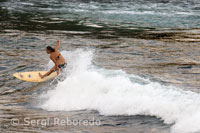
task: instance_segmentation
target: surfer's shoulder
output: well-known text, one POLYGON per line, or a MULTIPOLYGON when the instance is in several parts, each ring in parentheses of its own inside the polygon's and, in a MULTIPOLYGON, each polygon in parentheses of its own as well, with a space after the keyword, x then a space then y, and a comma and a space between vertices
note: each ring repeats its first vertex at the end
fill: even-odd
POLYGON ((60 54, 58 50, 55 50, 55 52, 52 52, 50 55, 50 57, 56 57, 60 54))

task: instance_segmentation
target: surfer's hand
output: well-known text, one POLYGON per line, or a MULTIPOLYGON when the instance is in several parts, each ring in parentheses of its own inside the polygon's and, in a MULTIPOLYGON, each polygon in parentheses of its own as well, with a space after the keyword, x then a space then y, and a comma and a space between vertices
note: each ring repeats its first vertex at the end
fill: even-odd
POLYGON ((43 77, 41 73, 39 73, 40 78, 42 79, 43 77))

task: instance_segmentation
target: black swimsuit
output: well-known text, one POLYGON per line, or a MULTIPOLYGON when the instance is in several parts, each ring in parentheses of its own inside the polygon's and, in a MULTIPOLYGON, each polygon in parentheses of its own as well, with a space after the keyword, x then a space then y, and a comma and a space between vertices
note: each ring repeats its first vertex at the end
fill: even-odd
POLYGON ((58 68, 63 69, 67 66, 67 63, 64 63, 59 65, 58 64, 58 68))

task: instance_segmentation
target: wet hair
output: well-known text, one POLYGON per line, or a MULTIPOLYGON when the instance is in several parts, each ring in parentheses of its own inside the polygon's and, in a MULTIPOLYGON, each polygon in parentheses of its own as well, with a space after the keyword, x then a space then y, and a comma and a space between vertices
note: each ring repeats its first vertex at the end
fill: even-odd
POLYGON ((50 46, 45 47, 52 52, 55 52, 55 49, 50 46))

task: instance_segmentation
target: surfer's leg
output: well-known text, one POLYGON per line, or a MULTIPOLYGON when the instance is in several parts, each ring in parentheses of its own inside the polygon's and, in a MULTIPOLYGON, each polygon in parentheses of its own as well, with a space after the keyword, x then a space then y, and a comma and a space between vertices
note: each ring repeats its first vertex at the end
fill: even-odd
POLYGON ((58 75, 59 75, 60 69, 56 70, 57 74, 58 75))

